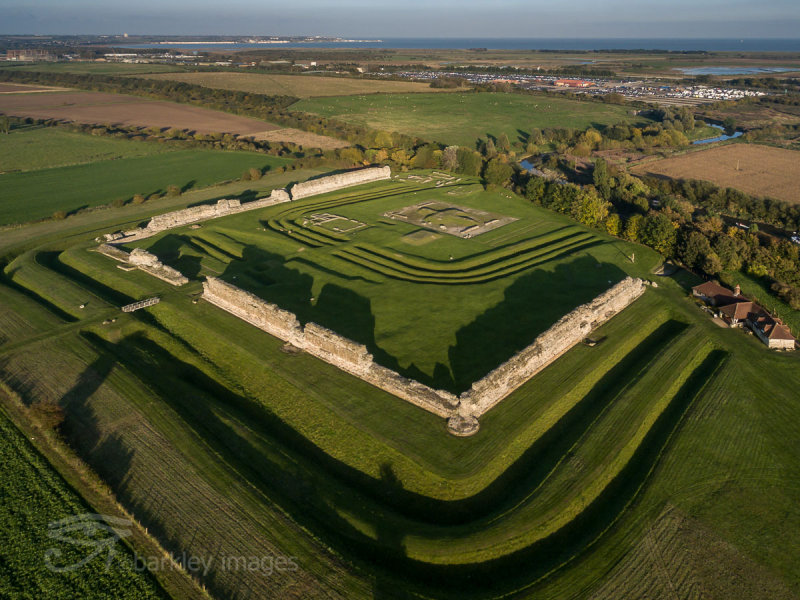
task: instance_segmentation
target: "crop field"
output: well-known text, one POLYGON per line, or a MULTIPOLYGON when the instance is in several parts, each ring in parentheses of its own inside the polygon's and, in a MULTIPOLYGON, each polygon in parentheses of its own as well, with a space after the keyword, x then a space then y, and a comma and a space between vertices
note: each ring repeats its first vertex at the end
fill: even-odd
POLYGON ((60 62, 56 63, 45 63, 10 65, 2 65, 6 69, 12 68, 16 70, 55 73, 95 74, 100 75, 113 75, 159 73, 183 71, 184 67, 180 65, 152 64, 144 64, 79 62, 60 62))
POLYGON ((478 139, 506 134, 511 142, 526 138, 532 128, 568 128, 585 129, 591 126, 600 127, 614 123, 643 121, 642 117, 634 117, 626 107, 566 99, 558 96, 535 96, 495 93, 452 93, 448 94, 418 94, 364 95, 305 99, 291 106, 292 110, 318 114, 386 131, 395 131, 443 143, 473 147, 478 139))
POLYGON ((201 85, 207 87, 270 95, 283 95, 301 98, 386 93, 430 92, 435 91, 426 83, 406 81, 388 81, 339 77, 332 77, 308 75, 286 75, 221 72, 184 72, 151 75, 146 78, 169 80, 201 85))
MULTIPOLYGON (((90 556, 92 549, 51 538, 48 524, 65 518, 93 512, 10 422, 4 412, 0 411, 0 518, 0 596, 9 598, 30 597, 51 598, 64 597, 106 597, 138 599, 167 598, 154 579, 135 570, 132 553, 122 544, 116 546, 108 570, 105 564, 110 555, 106 551, 76 571, 58 572, 47 567, 49 563, 56 568, 68 567, 90 556), (55 555, 47 554, 50 549, 58 551, 55 555)), ((85 542, 92 535, 64 529, 59 535, 85 542)))
MULTIPOLYGON (((165 192, 170 184, 185 190, 241 177, 242 172, 250 168, 267 169, 287 164, 290 160, 256 153, 203 150, 179 150, 146 156, 107 160, 72 166, 50 168, 24 172, 0 174, 0 224, 21 223, 52 216, 57 210, 67 212, 111 203, 116 200, 127 201, 137 194, 147 195, 165 192)), ((145 146, 145 143, 130 143, 145 146)))
POLYGON ((230 133, 244 135, 251 135, 277 129, 276 125, 255 119, 184 104, 152 100, 126 95, 95 92, 71 91, 32 95, 24 94, 12 94, 0 95, 0 112, 14 116, 42 119, 57 119, 92 124, 114 124, 128 126, 151 127, 184 129, 201 133, 230 133))
POLYGON ((800 152, 784 149, 758 145, 737 143, 725 145, 680 156, 642 164, 634 168, 636 173, 657 176, 663 176, 675 179, 700 179, 708 181, 725 188, 734 188, 759 197, 769 197, 793 203, 800 203, 800 188, 797 183, 800 178, 800 152))
POLYGON ((386 365, 434 386, 461 391, 522 348, 569 310, 591 299, 630 272, 642 274, 655 264, 656 256, 644 253, 635 266, 625 258, 634 251, 623 243, 577 227, 549 213, 511 201, 501 193, 483 192, 478 182, 468 181, 440 187, 402 180, 275 207, 269 210, 217 220, 198 230, 178 230, 140 243, 191 277, 221 276, 297 314, 302 321, 316 321, 364 344, 386 365), (461 207, 493 206, 489 217, 505 224, 469 239, 443 234, 423 245, 410 245, 403 239, 425 227, 383 216, 424 201, 450 204, 456 196, 461 207), (318 215, 339 216, 367 227, 322 227, 310 216, 318 215), (535 304, 528 296, 537 289, 535 304), (577 280, 571 275, 576 271, 584 274, 577 280), (345 318, 341 308, 351 306, 345 318), (408 301, 398 306, 397 297, 408 301))
POLYGON ((99 161, 148 156, 163 153, 174 149, 167 146, 105 137, 98 137, 65 131, 50 127, 28 126, 14 129, 4 137, 0 146, 0 174, 18 171, 27 171, 89 163, 99 161))
POLYGON ((398 178, 203 223, 139 242, 193 279, 178 289, 138 271, 124 272, 92 249, 99 225, 48 224, 37 240, 0 239, 4 262, 0 291, 0 377, 26 400, 57 398, 65 412, 64 437, 116 492, 121 502, 172 552, 201 556, 255 555, 291 558, 283 567, 233 573, 216 562, 209 572, 195 574, 215 597, 308 598, 589 598, 695 597, 787 600, 800 594, 799 487, 793 477, 798 464, 800 356, 767 352, 753 336, 715 326, 687 297, 688 276, 650 276, 658 256, 580 226, 503 191, 486 191, 467 178, 435 187, 427 173, 416 179, 398 178), (282 342, 206 302, 196 301, 202 276, 211 273, 368 345, 380 362, 399 365, 411 376, 459 389, 576 305, 594 296, 627 273, 657 279, 660 284, 593 333, 600 344, 576 346, 486 414, 476 435, 463 439, 448 435, 442 420, 308 355, 282 352, 282 342), (517 219, 468 239, 383 216, 428 200, 517 219), (159 295, 158 305, 130 315, 116 310, 121 302, 159 295), (705 568, 711 555, 721 568, 705 568))

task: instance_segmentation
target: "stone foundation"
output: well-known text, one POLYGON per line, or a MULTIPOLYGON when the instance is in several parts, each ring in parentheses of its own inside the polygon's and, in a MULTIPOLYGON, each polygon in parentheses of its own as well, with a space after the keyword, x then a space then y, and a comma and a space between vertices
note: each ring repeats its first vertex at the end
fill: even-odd
POLYGON ((186 284, 190 280, 177 270, 162 263, 156 256, 141 248, 136 248, 130 254, 128 260, 129 264, 136 266, 141 270, 173 285, 178 286, 186 284))

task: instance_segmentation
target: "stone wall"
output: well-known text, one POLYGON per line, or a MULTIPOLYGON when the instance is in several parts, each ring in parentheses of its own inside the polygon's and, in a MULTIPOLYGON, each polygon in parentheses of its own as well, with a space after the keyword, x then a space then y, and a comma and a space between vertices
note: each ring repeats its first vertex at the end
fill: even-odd
POLYGON ((575 309, 538 337, 536 341, 480 380, 459 397, 448 392, 431 388, 374 363, 373 358, 364 345, 356 343, 314 323, 309 323, 303 328, 293 314, 217 278, 208 277, 204 284, 204 299, 281 339, 375 386, 448 420, 450 431, 456 435, 473 435, 478 429, 478 418, 584 338, 594 329, 621 311, 645 292, 643 280, 627 278, 588 303, 575 309))
POLYGON ((265 331, 272 335, 299 347, 303 333, 302 328, 295 315, 248 292, 214 277, 207 277, 203 284, 203 298, 208 301, 265 331))
POLYGON ((213 304, 267 332, 346 372, 354 375, 373 385, 442 417, 451 416, 458 404, 458 398, 447 392, 433 389, 420 383, 403 377, 397 373, 374 363, 373 358, 365 346, 343 337, 328 329, 314 323, 309 323, 302 327, 294 314, 284 310, 218 278, 208 277, 203 285, 204 289, 203 298, 213 304))
POLYGON ((589 303, 582 305, 563 317, 549 329, 540 335, 534 342, 480 380, 474 383, 470 390, 461 395, 460 414, 479 417, 516 389, 586 337, 594 329, 621 311, 644 293, 645 287, 642 280, 628 277, 599 296, 589 303))
POLYGON ((314 195, 321 194, 360 184, 389 179, 392 171, 388 165, 383 167, 374 167, 361 169, 340 174, 333 175, 296 184, 290 189, 292 201, 314 195))
POLYGON ((141 248, 135 248, 130 254, 128 258, 128 263, 151 275, 163 280, 172 285, 179 286, 188 283, 189 279, 175 269, 162 263, 156 256, 141 248))

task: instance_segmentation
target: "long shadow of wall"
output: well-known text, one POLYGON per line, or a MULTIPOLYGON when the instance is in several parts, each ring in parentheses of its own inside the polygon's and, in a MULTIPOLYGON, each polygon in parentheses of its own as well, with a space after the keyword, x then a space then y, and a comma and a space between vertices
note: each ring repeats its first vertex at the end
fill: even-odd
MULTIPOLYGON (((456 333, 456 346, 451 347, 449 357, 454 380, 453 385, 459 393, 465 391, 476 381, 529 345, 542 333, 573 309, 592 300, 605 290, 625 277, 625 273, 613 264, 599 262, 587 254, 568 263, 560 264, 552 271, 538 269, 520 277, 506 289, 503 301, 488 310, 456 333), (552 289, 565 291, 555 293, 552 289)), ((444 385, 445 381, 435 381, 434 385, 444 385)))

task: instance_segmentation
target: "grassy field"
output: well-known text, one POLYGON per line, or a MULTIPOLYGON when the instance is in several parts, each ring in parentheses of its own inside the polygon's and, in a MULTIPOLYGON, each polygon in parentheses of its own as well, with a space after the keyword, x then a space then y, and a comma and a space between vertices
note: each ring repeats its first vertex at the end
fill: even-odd
POLYGON ((478 139, 506 134, 512 142, 525 138, 532 128, 569 128, 584 129, 592 126, 599 127, 624 121, 631 122, 640 121, 626 107, 571 100, 555 96, 533 96, 497 93, 453 93, 455 94, 371 95, 307 99, 292 105, 293 110, 313 113, 383 130, 399 132, 449 144, 455 144, 473 147, 478 139))
MULTIPOLYGON (((770 353, 753 336, 715 326, 687 297, 685 275, 665 279, 598 331, 599 346, 578 345, 486 414, 477 435, 464 439, 446 435, 444 421, 309 356, 282 353, 281 342, 205 302, 193 303, 200 282, 176 289, 141 272, 124 273, 105 257, 89 251, 98 224, 83 229, 39 229, 39 242, 0 240, 10 261, 0 286, 6 342, 0 344, 0 374, 26 398, 64 398, 66 437, 119 493, 123 502, 169 549, 201 555, 267 554, 293 557, 298 569, 270 573, 232 573, 218 567, 201 579, 217 596, 369 598, 493 598, 505 595, 541 599, 665 596, 758 599, 796 597, 800 587, 796 470, 798 463, 798 356, 770 353), (163 301, 149 310, 108 319, 119 300, 159 294, 163 301), (78 312, 73 295, 82 288, 98 311, 78 312)), ((500 192, 485 192, 469 181, 438 188, 419 182, 393 181, 238 215, 142 242, 192 275, 219 273, 299 312, 347 335, 373 331, 381 346, 415 358, 429 354, 433 378, 466 374, 549 320, 550 303, 562 313, 619 271, 646 274, 655 263, 640 246, 635 266, 626 261, 627 247, 500 192), (384 212, 430 199, 517 217, 517 221, 475 238, 406 236, 419 228, 383 217, 384 212), (369 225, 347 233, 306 222, 307 214, 332 213, 369 225), (458 332, 453 353, 435 339, 448 329, 458 332), (581 249, 568 243, 584 234, 601 243, 581 249), (567 254, 547 259, 545 250, 560 244, 567 254), (441 358, 450 361, 447 376, 436 375, 441 358)))
POLYGON ((331 77, 308 75, 286 75, 221 72, 195 72, 151 75, 147 78, 169 80, 201 85, 206 87, 272 95, 283 95, 301 98, 387 93, 429 92, 433 91, 427 83, 404 81, 388 81, 339 77, 331 77))
MULTIPOLYGON (((77 569, 60 572, 48 568, 48 559, 55 568, 68 567, 90 556, 93 549, 52 539, 48 523, 71 517, 94 512, 50 466, 0 410, 0 526, 0 595, 9 598, 39 597, 60 598, 74 597, 91 598, 167 598, 152 576, 135 571, 132 553, 122 542, 114 544, 114 551, 107 569, 108 551, 104 552, 77 569), (54 557, 47 552, 53 548, 61 552, 54 557)), ((78 531, 61 533, 76 540, 87 541, 91 536, 78 531)))
POLYGON ((770 197, 792 203, 800 203, 800 189, 797 184, 800 174, 800 152, 791 150, 753 144, 736 143, 721 146, 640 165, 634 169, 635 173, 657 176, 665 176, 676 179, 700 179, 708 181, 725 188, 734 188, 759 197, 770 197))
POLYGON ((11 130, 9 135, 4 137, 0 146, 0 174, 16 171, 26 171, 88 163, 99 161, 146 156, 164 153, 173 149, 162 145, 86 135, 81 133, 74 133, 50 127, 27 126, 11 130))
POLYGON ((116 200, 126 201, 136 194, 147 196, 154 193, 164 193, 169 185, 176 185, 183 189, 204 187, 221 181, 239 178, 243 172, 250 168, 266 169, 287 164, 287 159, 253 153, 198 150, 182 150, 147 156, 107 160, 88 164, 0 175, 0 224, 20 223, 48 217, 58 210, 68 212, 110 203, 116 200))

